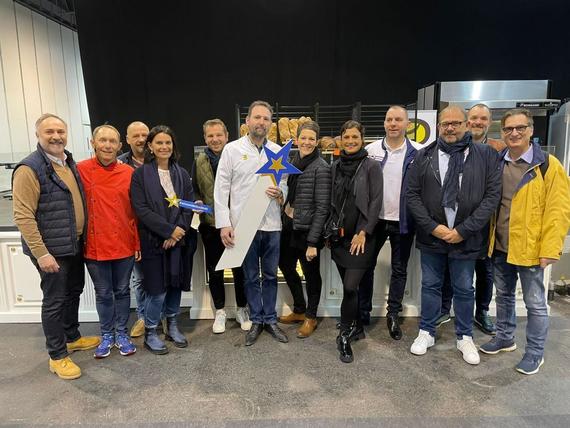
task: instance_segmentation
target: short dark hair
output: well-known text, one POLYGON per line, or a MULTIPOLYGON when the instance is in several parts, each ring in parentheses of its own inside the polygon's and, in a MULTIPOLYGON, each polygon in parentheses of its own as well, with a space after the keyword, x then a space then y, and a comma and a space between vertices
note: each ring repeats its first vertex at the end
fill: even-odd
POLYGON ((298 126, 297 133, 296 137, 299 138, 301 131, 305 129, 310 130, 315 132, 317 141, 319 138, 320 128, 318 124, 315 122, 311 120, 312 121, 307 121, 298 126))
POLYGON ((173 152, 170 158, 170 162, 178 162, 180 155, 176 145, 176 140, 175 135, 172 129, 165 125, 157 125, 152 128, 149 133, 147 137, 144 152, 144 162, 149 163, 154 160, 155 156, 149 149, 149 142, 150 144, 159 133, 164 133, 170 136, 172 140, 173 146, 173 152))
POLYGON ((342 136, 348 129, 352 129, 355 128, 359 131, 361 135, 361 138, 364 142, 365 131, 364 126, 363 128, 362 124, 357 121, 353 120, 347 120, 342 126, 340 131, 340 135, 342 138, 342 136))
POLYGON ((271 116, 273 116, 273 109, 271 105, 268 102, 260 100, 256 100, 250 104, 247 115, 249 118, 254 107, 258 106, 262 106, 266 108, 270 111, 271 116))
POLYGON ((516 108, 514 109, 508 110, 508 111, 504 113, 503 117, 501 119, 501 127, 504 127, 506 120, 507 119, 512 116, 517 115, 523 115, 527 117, 528 125, 533 128, 533 120, 531 112, 527 109, 521 108, 516 108))

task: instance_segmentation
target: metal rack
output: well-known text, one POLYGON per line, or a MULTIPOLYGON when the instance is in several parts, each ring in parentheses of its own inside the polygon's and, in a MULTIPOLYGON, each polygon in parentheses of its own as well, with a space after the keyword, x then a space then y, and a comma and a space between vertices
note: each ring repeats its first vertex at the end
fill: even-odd
MULTIPOLYGON (((277 122, 281 117, 296 118, 303 116, 309 116, 319 124, 321 132, 321 136, 337 136, 343 123, 350 119, 358 121, 363 125, 366 131, 366 140, 375 140, 385 135, 383 125, 387 110, 391 106, 388 104, 362 104, 360 101, 353 104, 343 105, 322 105, 319 103, 307 106, 296 106, 280 105, 277 103, 273 104, 274 114, 273 120, 277 122)), ((245 123, 245 119, 247 115, 248 106, 242 106, 235 104, 236 122, 236 129, 239 130, 241 124, 245 123)), ((407 105, 415 110, 415 104, 407 105)))

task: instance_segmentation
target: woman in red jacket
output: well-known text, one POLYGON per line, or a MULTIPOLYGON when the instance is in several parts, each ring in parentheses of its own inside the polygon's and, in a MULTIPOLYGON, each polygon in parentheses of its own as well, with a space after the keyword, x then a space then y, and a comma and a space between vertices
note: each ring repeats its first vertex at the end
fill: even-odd
POLYGON ((96 306, 101 326, 102 340, 95 352, 95 358, 104 358, 109 356, 112 346, 116 346, 122 355, 130 355, 137 351, 128 334, 127 323, 130 310, 130 292, 129 283, 134 261, 140 259, 140 246, 135 215, 131 206, 129 191, 133 169, 127 165, 117 163, 117 155, 121 145, 119 132, 111 125, 101 125, 94 130, 91 142, 96 156, 78 163, 78 169, 86 196, 88 219, 86 243, 84 252, 87 268, 93 281, 96 295, 96 306))

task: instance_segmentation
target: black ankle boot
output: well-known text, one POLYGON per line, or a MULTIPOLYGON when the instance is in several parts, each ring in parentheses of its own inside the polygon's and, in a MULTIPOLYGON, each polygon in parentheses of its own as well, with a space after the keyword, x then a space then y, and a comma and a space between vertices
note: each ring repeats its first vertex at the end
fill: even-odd
POLYGON ((353 355, 353 350, 352 352, 350 337, 349 339, 350 330, 346 330, 341 327, 341 331, 337 337, 337 348, 340 354, 339 359, 344 363, 352 363, 354 358, 353 355))
POLYGON ((354 321, 351 325, 349 331, 349 339, 351 342, 366 338, 365 337, 365 334, 363 326, 361 322, 359 321, 354 321))

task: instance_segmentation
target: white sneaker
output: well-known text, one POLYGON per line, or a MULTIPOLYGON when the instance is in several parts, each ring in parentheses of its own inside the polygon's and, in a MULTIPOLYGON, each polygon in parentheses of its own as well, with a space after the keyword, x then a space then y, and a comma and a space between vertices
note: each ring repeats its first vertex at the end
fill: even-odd
POLYGON ((476 347, 473 341, 472 337, 463 335, 461 340, 457 340, 457 349, 462 352, 463 358, 468 364, 476 365, 480 363, 480 357, 476 347))
POLYGON ((424 355, 427 351, 428 348, 433 346, 435 342, 434 337, 429 334, 429 332, 420 329, 417 337, 414 341, 410 349, 410 353, 417 355, 424 355))
POLYGON ((247 331, 251 330, 252 323, 249 318, 249 314, 246 308, 247 307, 239 307, 236 314, 236 320, 240 325, 242 330, 247 331))
POLYGON ((212 329, 214 333, 218 334, 220 333, 224 333, 225 331, 226 325, 225 327, 227 317, 226 313, 224 309, 218 309, 220 310, 216 310, 215 319, 212 329))

